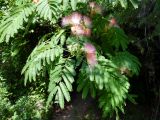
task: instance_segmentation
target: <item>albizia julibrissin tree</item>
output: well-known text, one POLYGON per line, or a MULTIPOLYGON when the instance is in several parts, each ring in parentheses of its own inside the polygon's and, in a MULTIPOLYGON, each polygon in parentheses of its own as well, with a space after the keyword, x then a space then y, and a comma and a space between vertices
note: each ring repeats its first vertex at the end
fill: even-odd
MULTIPOLYGON (((57 103, 63 110, 65 101, 69 102, 71 100, 70 93, 73 89, 72 85, 75 81, 77 84, 77 91, 82 92, 82 98, 86 98, 89 93, 94 98, 98 98, 100 108, 102 109, 104 118, 105 117, 115 112, 118 120, 118 111, 120 110, 124 112, 125 99, 133 97, 128 93, 130 85, 128 78, 134 75, 138 75, 140 64, 137 58, 126 50, 130 42, 129 38, 121 28, 113 13, 107 14, 107 9, 122 9, 121 6, 127 8, 127 0, 117 0, 113 1, 99 0, 94 1, 84 0, 18 0, 14 0, 13 5, 4 15, 0 25, 0 42, 12 43, 14 46, 18 46, 13 51, 15 57, 19 52, 21 47, 26 47, 29 41, 33 43, 34 39, 30 40, 26 38, 34 38, 39 42, 34 42, 34 47, 25 64, 22 71, 22 75, 24 75, 24 81, 25 85, 29 82, 34 82, 38 78, 40 78, 45 75, 49 82, 48 87, 48 99, 46 104, 49 108, 52 102, 57 103), (35 24, 41 26, 39 29, 34 28, 35 24), (48 28, 43 31, 42 26, 46 27, 48 28), (14 42, 18 39, 22 41, 14 42), (26 37, 30 35, 31 33, 32 37, 26 37)), ((134 0, 130 0, 130 2, 137 9, 137 5, 134 0)))

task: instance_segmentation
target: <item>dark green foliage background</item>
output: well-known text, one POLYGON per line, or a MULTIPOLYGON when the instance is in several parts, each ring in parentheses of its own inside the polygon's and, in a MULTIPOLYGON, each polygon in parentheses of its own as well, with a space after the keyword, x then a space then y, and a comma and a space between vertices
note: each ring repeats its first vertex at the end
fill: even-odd
MULTIPOLYGON (((124 112, 124 107, 127 99, 134 103, 134 95, 129 94, 130 88, 130 84, 129 79, 135 75, 139 75, 141 65, 138 59, 135 55, 143 56, 146 50, 153 47, 149 45, 154 43, 155 38, 159 37, 160 25, 158 18, 160 14, 158 5, 160 1, 156 1, 150 11, 142 12, 144 6, 150 4, 146 1, 139 2, 135 0, 117 0, 113 1, 103 0, 93 0, 102 5, 103 10, 103 14, 92 16, 93 25, 92 32, 92 37, 88 38, 83 36, 72 36, 68 27, 64 28, 61 25, 61 18, 68 15, 74 11, 78 11, 85 15, 89 15, 88 0, 79 1, 81 0, 40 0, 40 3, 36 4, 31 0, 10 0, 6 1, 0 0, 0 7, 1 5, 0 14, 0 75, 0 117, 3 120, 9 119, 18 120, 27 120, 31 119, 36 120, 42 120, 47 119, 47 116, 52 105, 58 105, 62 110, 65 106, 65 102, 71 101, 70 93, 73 91, 73 83, 77 82, 77 91, 82 93, 82 98, 86 98, 88 94, 94 98, 98 98, 99 106, 101 108, 103 117, 108 117, 116 114, 116 119, 119 120, 119 111, 124 112), (88 42, 92 43, 96 48, 96 53, 98 65, 95 66, 94 71, 91 71, 88 66, 83 49, 83 45, 88 42), (109 19, 115 17, 120 27, 109 27, 109 19), (123 67, 124 68, 131 72, 129 73, 121 71, 123 67), (142 30, 148 30, 143 34, 142 30)), ((154 93, 156 97, 158 87, 156 85, 154 93)))

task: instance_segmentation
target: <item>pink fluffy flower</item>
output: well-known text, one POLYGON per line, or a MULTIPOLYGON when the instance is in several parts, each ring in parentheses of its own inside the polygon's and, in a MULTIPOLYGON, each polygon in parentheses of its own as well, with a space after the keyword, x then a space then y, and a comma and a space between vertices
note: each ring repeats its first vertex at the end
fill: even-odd
POLYGON ((83 22, 86 27, 91 28, 92 26, 92 21, 89 17, 85 16, 83 16, 83 22))
POLYGON ((76 25, 71 27, 71 31, 73 35, 79 35, 77 36, 81 35, 84 35, 84 31, 85 32, 83 27, 80 25, 76 25))
POLYGON ((89 6, 91 10, 91 15, 98 14, 102 14, 102 7, 95 2, 91 2, 90 1, 89 6))
POLYGON ((87 28, 86 28, 84 32, 84 35, 88 37, 92 36, 91 35, 91 29, 87 28))
POLYGON ((71 31, 73 35, 81 36, 85 36, 90 37, 91 35, 91 29, 87 28, 82 27, 84 26, 78 25, 73 26, 71 27, 71 31))
POLYGON ((67 17, 63 17, 61 23, 63 27, 67 26, 71 24, 71 20, 70 16, 65 16, 67 17))
POLYGON ((96 55, 96 51, 95 47, 91 44, 89 43, 85 43, 84 47, 85 51, 88 64, 92 67, 94 67, 97 63, 96 55))
POLYGON ((115 18, 113 18, 108 21, 110 22, 109 25, 111 27, 119 27, 115 18))
POLYGON ((89 7, 92 9, 94 9, 96 5, 96 2, 89 2, 89 7))
POLYGON ((61 22, 62 26, 66 26, 70 25, 74 26, 75 25, 80 25, 82 20, 82 15, 81 14, 77 12, 73 12, 71 15, 64 17, 63 17, 61 22))
POLYGON ((73 25, 77 25, 81 24, 82 16, 81 14, 77 12, 73 12, 71 15, 71 24, 73 25))
POLYGON ((84 16, 81 14, 77 12, 74 12, 70 15, 62 18, 61 24, 63 27, 68 26, 72 27, 71 28, 71 33, 74 35, 81 36, 85 36, 90 37, 91 35, 91 28, 90 30, 92 23, 92 22, 90 18, 86 16, 84 16))

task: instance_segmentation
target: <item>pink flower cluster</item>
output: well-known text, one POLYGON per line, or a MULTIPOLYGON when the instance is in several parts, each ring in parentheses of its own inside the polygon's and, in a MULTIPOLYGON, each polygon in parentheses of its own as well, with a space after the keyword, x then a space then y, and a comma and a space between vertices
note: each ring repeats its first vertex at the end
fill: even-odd
POLYGON ((102 14, 102 7, 95 2, 89 2, 89 6, 91 10, 91 16, 95 14, 102 14))
POLYGON ((67 26, 71 26, 71 31, 73 35, 84 36, 89 36, 87 37, 91 36, 91 31, 92 23, 91 19, 87 16, 85 16, 81 14, 78 12, 73 12, 71 15, 63 17, 62 19, 62 23, 61 23, 63 27, 67 26))
POLYGON ((96 54, 96 50, 94 46, 90 43, 86 43, 84 44, 84 48, 86 55, 87 61, 91 68, 93 68, 97 63, 96 54))
POLYGON ((117 25, 117 20, 115 18, 111 18, 109 21, 109 26, 112 27, 119 27, 118 23, 117 25))

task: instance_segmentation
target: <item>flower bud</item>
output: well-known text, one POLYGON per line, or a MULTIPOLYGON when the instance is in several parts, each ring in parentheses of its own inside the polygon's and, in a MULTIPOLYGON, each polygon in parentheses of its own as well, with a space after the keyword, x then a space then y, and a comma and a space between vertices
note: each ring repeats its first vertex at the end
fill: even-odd
POLYGON ((95 47, 91 44, 89 43, 85 43, 84 47, 85 51, 88 64, 92 67, 94 67, 97 63, 96 55, 96 51, 95 47))
POLYGON ((113 19, 109 20, 110 23, 109 24, 110 27, 119 27, 115 18, 111 18, 113 19))
POLYGON ((91 16, 95 14, 102 14, 102 7, 95 2, 91 2, 90 1, 89 6, 91 10, 91 16))

